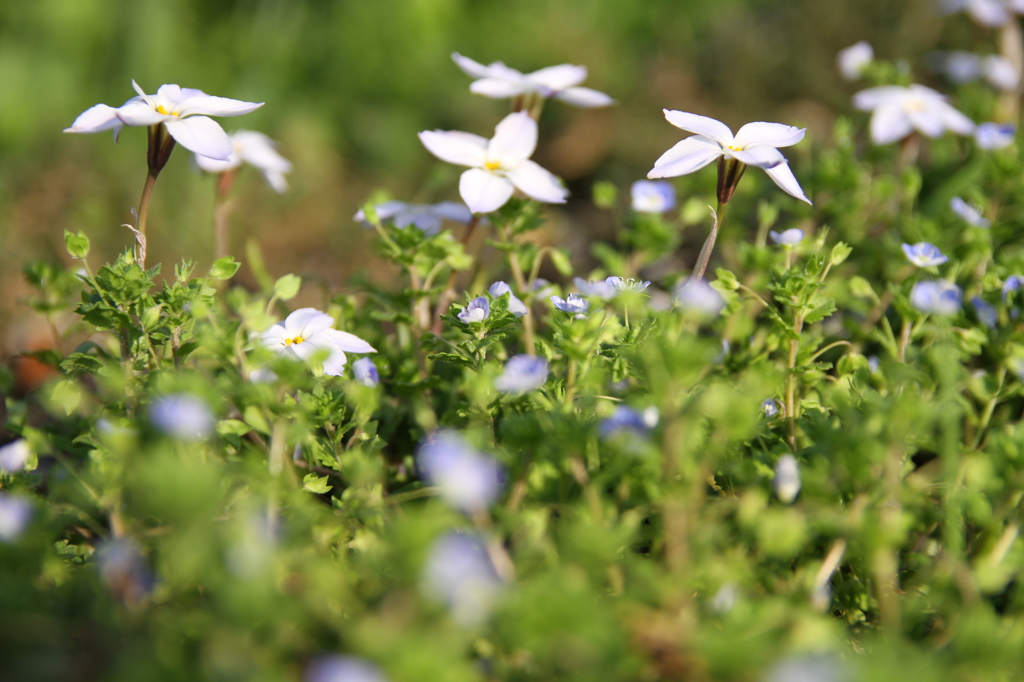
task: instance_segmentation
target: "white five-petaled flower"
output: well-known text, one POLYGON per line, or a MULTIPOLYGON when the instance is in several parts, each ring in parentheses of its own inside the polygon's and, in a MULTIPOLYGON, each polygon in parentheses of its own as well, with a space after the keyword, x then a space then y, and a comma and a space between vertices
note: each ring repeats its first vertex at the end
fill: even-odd
POLYGON ((959 197, 953 197, 950 201, 950 207, 954 212, 958 216, 973 226, 985 229, 991 227, 991 221, 983 216, 981 210, 977 207, 968 203, 959 197))
POLYGON ((795 198, 810 203, 790 169, 787 160, 777 148, 794 145, 803 138, 806 130, 778 123, 754 122, 745 125, 734 135, 729 127, 718 120, 690 113, 665 109, 663 114, 670 123, 695 135, 681 141, 662 155, 648 174, 648 178, 666 178, 692 173, 722 157, 764 169, 776 185, 795 198))
POLYGON ((322 361, 324 374, 340 376, 347 361, 345 352, 360 353, 375 353, 375 349, 365 341, 352 334, 331 328, 335 319, 313 308, 303 308, 294 311, 286 318, 283 324, 275 324, 259 336, 263 345, 280 353, 307 360, 319 352, 328 352, 327 358, 322 361))
POLYGON ((910 261, 915 265, 919 267, 930 267, 939 265, 947 262, 948 258, 935 246, 927 242, 920 242, 913 245, 902 243, 902 250, 910 261))
POLYGON ((847 80, 856 80, 861 76, 863 71, 874 59, 873 47, 867 41, 860 41, 842 50, 837 55, 837 66, 843 78, 847 80))
POLYGON ((471 167, 461 175, 459 190, 462 198, 473 213, 488 213, 501 207, 510 199, 515 189, 538 201, 549 203, 563 203, 569 193, 561 184, 558 178, 530 159, 536 147, 538 133, 537 124, 525 110, 507 115, 496 127, 494 137, 489 140, 474 134, 458 131, 425 131, 418 133, 422 143, 435 156, 450 163, 471 167))
POLYGON ((231 140, 219 124, 208 116, 235 116, 249 113, 264 104, 207 95, 201 90, 170 84, 162 85, 155 95, 147 95, 133 80, 132 84, 138 94, 117 108, 102 104, 95 105, 81 114, 65 132, 78 133, 94 133, 112 129, 116 140, 123 126, 149 126, 162 124, 178 144, 195 153, 215 159, 228 160, 234 150, 231 140))
POLYGON ((228 135, 234 148, 228 159, 222 160, 196 154, 194 158, 197 166, 205 172, 219 174, 238 168, 244 163, 250 164, 260 172, 269 186, 278 193, 283 193, 288 188, 285 174, 291 171, 292 164, 277 151, 276 142, 261 132, 238 130, 228 135))
POLYGON ((798 228, 790 228, 780 233, 771 229, 769 233, 770 237, 775 244, 788 247, 792 247, 800 243, 804 238, 804 234, 802 230, 798 228))
POLYGON ((871 88, 855 93, 853 101, 856 108, 871 112, 870 133, 874 144, 889 144, 902 139, 915 130, 928 137, 939 137, 947 130, 964 135, 972 134, 976 128, 974 122, 947 102, 945 97, 933 89, 916 84, 907 87, 890 85, 871 88))
POLYGON ((587 77, 587 67, 565 64, 549 67, 527 74, 511 68, 500 62, 484 65, 454 52, 451 59, 468 75, 477 79, 470 86, 471 92, 491 98, 502 99, 524 95, 536 94, 546 98, 554 98, 576 106, 592 108, 613 105, 615 100, 602 92, 579 86, 587 77))
MULTIPOLYGON (((430 237, 441 230, 442 221, 446 220, 466 225, 472 220, 472 213, 464 203, 449 201, 432 204, 413 204, 400 201, 387 201, 373 207, 380 221, 393 223, 395 227, 402 228, 413 225, 430 237)), ((360 209, 354 216, 354 220, 370 226, 364 211, 360 209)))

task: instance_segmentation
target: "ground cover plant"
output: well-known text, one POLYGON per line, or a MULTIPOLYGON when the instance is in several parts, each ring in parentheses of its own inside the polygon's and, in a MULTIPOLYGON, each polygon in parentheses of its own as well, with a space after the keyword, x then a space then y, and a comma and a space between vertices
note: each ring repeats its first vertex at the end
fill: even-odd
POLYGON ((27 263, 32 306, 52 327, 53 348, 33 354, 59 375, 27 396, 6 399, 0 454, 0 668, 9 679, 412 680, 1015 680, 1024 661, 1021 518, 1024 489, 1024 366, 1021 160, 1016 129, 1024 48, 1015 5, 990 0, 962 6, 981 26, 971 52, 935 53, 927 65, 880 60, 864 42, 839 53, 838 72, 851 81, 851 103, 831 132, 763 121, 724 123, 697 111, 651 111, 651 124, 679 128, 679 139, 631 186, 597 182, 591 200, 618 225, 615 241, 589 244, 600 267, 583 273, 569 248, 536 238, 570 194, 562 180, 532 159, 552 108, 615 106, 613 95, 586 87, 587 69, 570 63, 532 71, 451 55, 473 94, 509 102, 487 130, 424 130, 407 144, 459 169, 446 201, 430 205, 379 194, 353 217, 376 235, 376 254, 396 275, 386 286, 366 278, 335 292, 294 275, 272 276, 274 254, 248 250, 258 287, 232 284, 240 263, 229 253, 233 183, 246 163, 282 192, 292 165, 263 133, 220 127, 262 105, 171 84, 132 83, 136 94, 119 106, 96 104, 69 123, 69 134, 147 135, 147 158, 135 160, 142 193, 129 229, 135 243, 101 266, 85 228, 64 231, 69 264, 27 263), (164 168, 187 158, 217 179, 216 261, 165 263, 149 243, 162 218, 150 208, 164 168), (931 67, 953 98, 916 83, 915 73, 931 67), (680 248, 695 241, 700 254, 680 268, 680 248), (291 305, 313 288, 318 305, 291 305))

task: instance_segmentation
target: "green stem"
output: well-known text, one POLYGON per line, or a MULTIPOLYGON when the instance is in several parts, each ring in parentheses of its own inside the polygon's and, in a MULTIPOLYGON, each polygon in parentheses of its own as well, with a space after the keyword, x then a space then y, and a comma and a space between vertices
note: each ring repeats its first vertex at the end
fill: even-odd
MULTIPOLYGON (((500 231, 504 242, 513 247, 507 250, 509 265, 518 289, 524 294, 527 290, 527 285, 523 270, 514 244, 506 227, 500 231)), ((523 340, 527 355, 536 356, 534 336, 534 331, 532 315, 528 314, 522 317, 524 331, 523 340)))
POLYGON ((697 261, 692 278, 699 281, 703 279, 714 247, 727 204, 719 202, 717 210, 713 214, 713 222, 711 231, 703 246, 697 261))

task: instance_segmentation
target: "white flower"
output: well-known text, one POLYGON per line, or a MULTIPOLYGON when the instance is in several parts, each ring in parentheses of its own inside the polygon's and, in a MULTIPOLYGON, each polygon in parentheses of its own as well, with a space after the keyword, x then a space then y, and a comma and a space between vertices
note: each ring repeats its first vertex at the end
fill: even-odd
POLYGON ((792 247, 800 243, 804 238, 804 234, 802 230, 798 228, 790 228, 780 233, 772 230, 768 233, 771 238, 777 245, 782 245, 788 247, 792 247))
POLYGON ((422 143, 435 156, 450 163, 471 167, 461 175, 459 191, 467 206, 475 213, 487 213, 502 207, 517 189, 536 200, 549 203, 564 203, 568 193, 557 177, 529 159, 537 145, 537 123, 525 111, 509 114, 496 127, 494 137, 489 140, 474 134, 458 131, 425 131, 418 133, 422 143))
POLYGON ((840 51, 837 56, 837 67, 843 78, 847 80, 856 80, 861 76, 863 69, 873 61, 874 54, 872 46, 867 41, 860 41, 840 51))
POLYGON ((547 381, 549 371, 547 359, 528 355, 517 355, 510 358, 505 365, 503 374, 495 379, 495 388, 500 391, 508 393, 524 393, 540 387, 547 381))
POLYGON ((926 242, 920 242, 913 245, 902 243, 902 250, 910 261, 915 265, 919 267, 930 267, 939 265, 948 261, 948 257, 942 254, 938 247, 926 242))
POLYGON ((964 11, 978 24, 989 27, 1001 27, 1013 19, 1015 13, 1024 13, 1024 3, 1019 0, 941 0, 942 11, 949 13, 964 11))
POLYGON ((149 408, 149 420, 159 429, 171 437, 188 441, 205 439, 212 433, 216 420, 205 401, 193 395, 187 394, 174 394, 156 399, 149 408))
POLYGON ((1011 123, 1004 123, 986 122, 979 125, 975 133, 975 141, 979 148, 987 150, 1002 149, 1015 142, 1016 126, 1011 123))
POLYGON ((1020 75, 1017 69, 1009 59, 1000 55, 980 55, 966 51, 935 52, 928 55, 934 70, 945 73, 954 83, 965 84, 983 77, 992 87, 1006 91, 1014 91, 1020 82, 1020 75))
POLYGON ((262 133, 244 130, 238 130, 228 135, 234 149, 226 161, 196 154, 194 158, 196 165, 205 172, 217 174, 238 168, 244 163, 248 163, 257 169, 263 176, 268 185, 278 193, 282 193, 288 188, 285 174, 291 171, 292 164, 276 151, 276 142, 262 133))
POLYGON ((499 298, 507 294, 510 298, 506 310, 518 318, 528 313, 528 308, 519 298, 515 296, 510 287, 505 281, 496 281, 489 287, 488 292, 493 298, 499 298))
POLYGON ((686 279, 677 289, 674 298, 677 304, 683 309, 694 311, 703 316, 712 317, 718 315, 725 306, 725 301, 718 292, 703 280, 686 279))
POLYGON ((734 135, 729 127, 715 119, 684 112, 665 109, 664 114, 670 123, 694 135, 678 143, 659 158, 647 177, 652 179, 678 176, 694 172, 722 157, 764 169, 776 185, 795 198, 810 203, 790 169, 787 161, 777 148, 797 144, 804 136, 806 130, 778 123, 756 122, 746 124, 734 135))
POLYGON ((434 543, 424 568, 421 588, 426 595, 443 603, 448 607, 455 622, 465 627, 475 626, 486 620, 502 592, 503 583, 495 568, 482 539, 474 535, 449 532, 434 543))
MULTIPOLYGON (((449 201, 432 204, 414 204, 398 201, 388 201, 374 206, 375 211, 380 221, 393 223, 395 227, 404 228, 412 224, 430 237, 440 231, 443 219, 466 225, 472 220, 472 213, 464 203, 449 201)), ((361 208, 354 216, 354 220, 369 225, 364 212, 361 208)))
POLYGON ((973 226, 985 229, 991 227, 991 221, 984 217, 979 207, 969 204, 960 197, 953 197, 950 201, 950 208, 961 218, 973 226))
POLYGON ((33 510, 31 502, 26 498, 5 493, 0 490, 0 540, 8 542, 16 540, 22 533, 32 518, 33 510))
POLYGON ((353 372, 355 380, 371 388, 376 387, 380 382, 380 377, 379 372, 376 366, 370 358, 365 357, 357 360, 353 363, 353 372))
POLYGON ((208 116, 235 116, 249 113, 263 104, 207 95, 201 90, 170 84, 162 85, 155 95, 147 95, 133 80, 132 84, 138 95, 117 108, 102 104, 95 105, 81 114, 65 132, 78 133, 94 133, 112 129, 116 140, 122 126, 149 126, 162 124, 175 141, 190 151, 215 159, 228 160, 234 150, 231 140, 218 123, 208 116))
POLYGON ((631 185, 631 204, 634 211, 641 213, 662 214, 672 209, 676 204, 675 190, 672 184, 666 181, 658 181, 638 180, 631 185))
POLYGON ((946 280, 937 280, 935 281, 921 281, 914 284, 910 296, 910 302, 915 308, 924 313, 932 313, 945 316, 954 315, 961 309, 962 292, 958 286, 946 280))
POLYGON ((278 352, 304 360, 308 360, 319 351, 328 351, 328 357, 322 361, 324 374, 340 376, 347 361, 345 352, 360 353, 373 353, 377 351, 366 342, 352 334, 331 328, 335 319, 313 308, 302 308, 291 313, 282 324, 275 324, 260 335, 263 345, 278 352))
POLYGON ((645 291, 650 285, 651 281, 642 281, 631 278, 624 278, 616 276, 610 276, 605 280, 618 292, 630 292, 639 293, 645 291))
POLYGON ((452 507, 470 513, 484 509, 494 502, 500 494, 502 473, 500 465, 495 459, 476 450, 458 433, 451 431, 440 431, 430 436, 420 447, 417 453, 417 466, 427 481, 438 488, 441 496, 452 507))
POLYGON ((974 133, 975 125, 968 117, 950 105, 940 93, 925 86, 915 84, 908 87, 898 86, 881 86, 860 91, 854 95, 854 106, 859 109, 873 112, 870 124, 871 140, 876 144, 888 144, 902 139, 915 130, 928 137, 938 137, 947 130, 964 135, 974 133))
POLYGON ((501 99, 536 93, 545 98, 554 98, 581 107, 600 107, 612 105, 615 101, 606 94, 592 89, 578 86, 587 78, 587 67, 567 64, 549 67, 527 74, 511 68, 499 61, 485 66, 456 52, 451 57, 468 76, 478 79, 470 85, 470 92, 492 98, 501 99))
POLYGON ((1009 92, 1015 91, 1020 83, 1020 73, 1010 60, 1000 55, 991 55, 984 58, 982 62, 982 72, 987 82, 995 88, 1009 92))
POLYGON ((21 471, 25 466, 31 454, 28 442, 24 439, 19 439, 0 447, 0 471, 7 473, 12 473, 16 471, 21 471))
POLYGON ((797 461, 793 455, 787 454, 779 458, 776 465, 773 486, 777 496, 784 504, 790 504, 795 499, 801 488, 800 472, 797 461))

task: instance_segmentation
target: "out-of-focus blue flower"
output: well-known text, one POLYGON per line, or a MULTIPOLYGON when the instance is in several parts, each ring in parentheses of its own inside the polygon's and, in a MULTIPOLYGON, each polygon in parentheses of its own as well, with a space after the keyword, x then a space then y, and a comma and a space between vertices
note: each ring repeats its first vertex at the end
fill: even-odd
POLYGON ((987 328, 994 329, 998 324, 998 314, 996 308, 977 296, 971 299, 971 303, 975 311, 977 317, 987 328))
POLYGON ((31 454, 27 440, 19 439, 0 447, 0 471, 7 473, 11 473, 23 470, 31 454))
POLYGON ((1016 14, 1021 12, 1020 4, 1014 0, 942 0, 938 3, 940 11, 947 13, 965 12, 979 25, 987 27, 1001 27, 1012 21, 1016 21, 1016 14))
POLYGON ((780 233, 773 230, 769 231, 769 236, 776 244, 788 247, 792 247, 798 244, 803 240, 805 235, 801 229, 797 228, 790 228, 780 233))
POLYGON ((558 296, 551 296, 550 299, 555 307, 560 310, 568 313, 577 315, 577 317, 584 317, 589 308, 589 301, 576 294, 569 294, 567 298, 563 299, 558 296))
POLYGON ((1005 148, 1015 141, 1016 131, 1016 126, 1011 123, 1001 123, 987 122, 979 125, 975 134, 975 140, 979 148, 987 150, 996 150, 1005 148))
POLYGON ((169 436, 185 441, 193 441, 205 439, 211 434, 215 425, 215 419, 206 402, 196 396, 188 394, 174 394, 159 398, 152 403, 149 409, 150 421, 159 429, 169 436))
POLYGON ((521 317, 528 313, 528 308, 520 299, 516 297, 507 283, 503 281, 496 281, 489 287, 488 292, 493 298, 498 298, 506 294, 509 296, 509 300, 507 310, 517 317, 521 317))
POLYGON ((573 281, 580 293, 584 296, 599 298, 606 300, 614 298, 619 291, 614 286, 606 280, 588 281, 576 276, 573 281))
POLYGON ((913 245, 906 244, 902 244, 902 249, 908 259, 915 265, 919 267, 930 267, 939 265, 948 261, 948 257, 942 254, 940 250, 935 246, 926 242, 920 242, 913 245))
POLYGON ((801 486, 799 467, 797 461, 793 455, 785 453, 778 461, 776 465, 773 486, 777 496, 783 503, 788 504, 793 502, 800 490, 801 486))
POLYGON ((921 312, 942 315, 953 315, 961 309, 962 292, 958 286, 946 280, 920 281, 913 286, 910 296, 910 303, 921 312))
POLYGON ((764 682, 849 682, 853 679, 840 660, 829 655, 813 655, 787 658, 775 663, 764 678, 764 682))
POLYGON ((379 385, 380 379, 379 372, 374 362, 369 358, 363 357, 353 363, 353 371, 355 380, 371 388, 379 385))
POLYGON ((719 293, 703 280, 686 279, 677 289, 674 297, 677 304, 683 309, 697 312, 708 317, 717 316, 725 306, 725 301, 719 293))
POLYGON ((24 497, 13 495, 0 491, 0 541, 11 542, 17 539, 23 532, 31 520, 33 513, 32 503, 24 497))
POLYGON ((762 404, 762 410, 767 418, 773 418, 779 413, 778 405, 773 398, 766 398, 762 404))
POLYGON ((448 607, 453 619, 462 626, 471 627, 479 624, 487 619, 503 588, 503 584, 489 556, 484 542, 478 536, 451 532, 443 536, 434 543, 424 568, 421 586, 425 595, 443 603, 448 607))
MULTIPOLYGON (((238 577, 244 578, 258 575, 271 565, 281 532, 281 520, 279 516, 265 511, 254 513, 250 513, 239 518, 240 522, 232 534, 232 543, 226 552, 225 565, 231 573, 238 577)), ((293 461, 302 461, 302 450, 298 445, 293 453, 293 461)))
MULTIPOLYGON (((466 225, 472 220, 472 213, 464 203, 448 201, 432 205, 414 204, 398 201, 389 201, 373 206, 378 218, 381 222, 390 222, 398 228, 404 228, 412 224, 430 237, 441 230, 443 219, 466 225)), ((368 226, 370 224, 361 208, 354 216, 354 220, 368 226)))
POLYGON ((605 281, 613 287, 618 292, 633 292, 638 293, 647 289, 651 283, 650 281, 642 281, 631 278, 624 278, 616 276, 610 276, 605 281))
POLYGON ((484 297, 476 297, 470 301, 462 311, 458 313, 459 320, 466 324, 476 323, 481 322, 489 317, 490 311, 489 301, 484 297))
POLYGON ((388 678, 374 665, 362 659, 341 655, 334 655, 317 658, 307 666, 302 682, 387 682, 388 678))
POLYGON ((528 355, 517 355, 510 358, 505 365, 504 372, 495 381, 495 388, 500 391, 508 393, 523 393, 541 387, 547 380, 549 372, 547 359, 528 355))
POLYGON ((486 508, 498 498, 501 488, 501 468, 498 462, 488 455, 478 452, 457 432, 444 430, 432 434, 421 445, 417 453, 417 465, 427 482, 438 488, 441 496, 448 504, 462 511, 471 512, 486 508))
POLYGON ((618 405, 611 416, 603 420, 598 428, 601 437, 607 439, 623 432, 629 432, 643 436, 647 435, 651 429, 655 427, 660 419, 657 408, 651 406, 642 411, 637 410, 625 405, 618 405))
POLYGON ((872 373, 878 373, 880 366, 880 362, 878 357, 874 355, 867 358, 869 368, 872 373))
POLYGON ((663 214, 676 206, 676 196, 675 189, 671 183, 666 181, 660 181, 638 180, 631 185, 632 210, 640 213, 663 214))
POLYGON ((960 197, 953 197, 950 201, 950 208, 961 218, 973 226, 985 229, 991 227, 991 221, 983 216, 979 208, 969 204, 960 197))
POLYGON ((129 538, 118 538, 104 542, 97 548, 96 559, 100 576, 103 581, 113 593, 125 602, 136 602, 145 596, 153 587, 153 579, 136 544, 129 538))
POLYGON ((1007 299, 1010 293, 1018 291, 1024 286, 1024 276, 1018 275, 1010 275, 1005 281, 1002 287, 1002 297, 1004 301, 1007 299))

